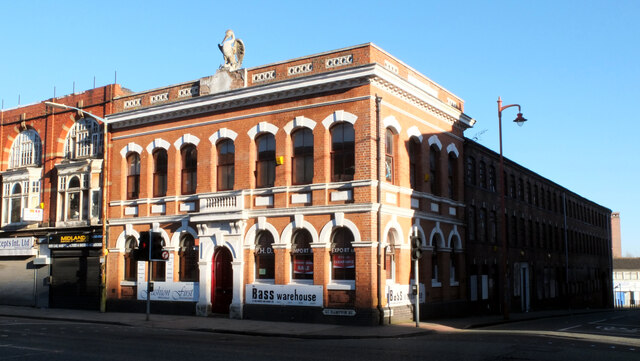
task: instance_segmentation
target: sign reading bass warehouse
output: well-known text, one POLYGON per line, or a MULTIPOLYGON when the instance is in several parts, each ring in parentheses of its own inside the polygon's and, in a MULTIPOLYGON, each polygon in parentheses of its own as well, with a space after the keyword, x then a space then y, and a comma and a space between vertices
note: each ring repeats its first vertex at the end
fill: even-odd
POLYGON ((323 303, 323 287, 311 285, 274 285, 252 284, 246 284, 246 304, 278 305, 303 306, 314 307, 322 307, 323 303))

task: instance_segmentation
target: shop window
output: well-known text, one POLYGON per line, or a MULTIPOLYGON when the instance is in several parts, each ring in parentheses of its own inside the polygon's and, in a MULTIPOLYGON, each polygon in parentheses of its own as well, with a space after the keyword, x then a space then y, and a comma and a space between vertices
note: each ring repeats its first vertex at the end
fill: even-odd
POLYGON ((67 136, 64 150, 65 158, 73 160, 75 159, 96 157, 102 153, 102 142, 103 144, 101 128, 95 120, 90 118, 82 118, 74 123, 67 136))
POLYGON ((314 268, 312 247, 311 249, 311 242, 312 242, 310 233, 306 230, 298 230, 294 235, 291 249, 292 267, 293 268, 292 277, 295 280, 313 280, 314 268))
POLYGON ((124 280, 126 281, 137 282, 137 263, 135 255, 135 251, 137 248, 137 240, 133 237, 128 237, 125 242, 124 265, 124 280))
POLYGON ((352 244, 354 240, 353 235, 347 228, 339 228, 334 231, 332 239, 331 253, 332 277, 332 281, 355 281, 355 252, 352 244))
POLYGON ((385 134, 385 167, 384 169, 385 179, 387 182, 394 183, 394 170, 395 172, 394 163, 394 150, 395 148, 394 135, 393 131, 389 128, 387 128, 385 134))
POLYGON ((409 151, 410 173, 410 184, 412 189, 419 191, 421 190, 420 186, 422 177, 420 176, 421 172, 420 163, 421 165, 421 145, 418 139, 414 137, 412 137, 409 142, 409 151))
POLYGON ((9 168, 17 168, 31 166, 37 166, 41 165, 41 159, 42 155, 41 148, 41 141, 37 132, 33 129, 29 129, 18 134, 11 147, 9 161, 9 168))
POLYGON ((308 184, 313 182, 314 164, 314 138, 311 129, 307 128, 302 128, 292 133, 293 152, 292 173, 292 179, 294 184, 308 184))
POLYGON ((234 188, 235 166, 235 149, 234 142, 230 139, 224 139, 217 143, 217 187, 218 191, 227 190, 231 190, 234 188))
POLYGON ((273 280, 275 277, 275 255, 273 249, 273 236, 268 231, 263 231, 258 234, 256 241, 255 254, 254 252, 255 260, 255 276, 256 280, 273 280))
POLYGON ((275 167, 276 163, 275 142, 275 138, 273 134, 265 133, 256 138, 257 152, 258 150, 256 166, 256 188, 273 187, 275 183, 275 167))
POLYGON ((194 237, 190 234, 186 233, 181 238, 179 252, 179 280, 182 282, 199 282, 199 255, 198 246, 196 246, 194 237))
POLYGON ((431 193, 438 196, 440 195, 439 176, 439 164, 440 152, 438 148, 434 145, 430 146, 429 159, 429 163, 430 175, 429 180, 431 188, 431 193))
POLYGON ((181 153, 182 162, 181 181, 181 193, 187 195, 196 193, 197 179, 197 150, 194 144, 188 144, 182 148, 181 153))
POLYGON ((160 148, 153 152, 154 169, 153 172, 153 197, 161 197, 166 196, 167 190, 167 181, 168 159, 167 150, 160 148))
POLYGON ((331 138, 332 142, 331 155, 332 172, 331 179, 333 182, 344 181, 350 181, 354 179, 355 169, 355 133, 353 125, 349 123, 339 123, 331 128, 331 138))
POLYGON ((140 155, 136 153, 132 153, 127 156, 127 199, 136 199, 139 197, 140 187, 140 155))
POLYGON ((449 153, 448 160, 448 197, 451 199, 457 199, 457 184, 458 180, 457 173, 458 175, 457 166, 457 158, 454 153, 449 153))

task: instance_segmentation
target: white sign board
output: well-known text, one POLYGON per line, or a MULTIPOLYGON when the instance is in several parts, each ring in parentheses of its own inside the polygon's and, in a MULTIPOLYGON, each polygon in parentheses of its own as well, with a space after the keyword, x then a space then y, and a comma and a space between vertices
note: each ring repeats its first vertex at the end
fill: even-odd
POLYGON ((282 305, 317 307, 322 307, 323 303, 323 286, 307 285, 296 285, 292 284, 286 285, 274 285, 252 284, 246 284, 246 304, 282 305))
MULTIPOLYGON (((386 288, 387 305, 392 307, 413 304, 415 303, 415 296, 412 291, 412 285, 388 284, 387 283, 386 288)), ((424 284, 420 283, 420 291, 419 293, 420 303, 425 303, 426 300, 425 295, 425 288, 424 284)))
POLYGON ((39 208, 23 208, 22 211, 22 220, 25 221, 34 221, 39 222, 43 221, 43 209, 39 208))
POLYGON ((0 238, 0 256, 10 256, 29 255, 33 255, 37 254, 37 249, 34 248, 34 237, 19 237, 17 238, 0 238))
MULTIPOLYGON (((197 302, 199 298, 199 284, 196 282, 153 282, 153 290, 150 295, 150 300, 155 301, 193 302, 197 302)), ((138 282, 137 287, 138 293, 137 291, 138 300, 147 300, 147 282, 142 283, 138 282)))

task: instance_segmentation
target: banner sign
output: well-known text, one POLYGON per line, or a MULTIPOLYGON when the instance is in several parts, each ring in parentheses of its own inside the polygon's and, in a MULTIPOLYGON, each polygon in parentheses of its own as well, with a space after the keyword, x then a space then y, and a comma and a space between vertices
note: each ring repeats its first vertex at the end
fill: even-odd
POLYGON ((323 286, 307 285, 274 285, 252 284, 246 284, 246 304, 282 305, 316 307, 322 307, 323 303, 323 286))
POLYGON ((103 243, 99 242, 95 242, 91 234, 58 234, 51 236, 49 242, 49 248, 71 248, 94 247, 101 247, 103 243))
POLYGON ((37 249, 34 248, 34 237, 19 237, 17 238, 0 238, 0 256, 10 256, 29 255, 33 255, 37 254, 37 249))
MULTIPOLYGON (((412 285, 388 284, 386 286, 386 291, 387 303, 389 307, 408 305, 415 303, 415 296, 412 291, 412 285)), ((425 298, 425 288, 424 284, 420 283, 420 288, 419 293, 420 303, 424 303, 426 299, 425 298)))
MULTIPOLYGON (((155 301, 193 302, 197 302, 199 298, 199 283, 195 282, 153 282, 153 290, 150 295, 150 300, 155 301)), ((147 282, 137 282, 137 296, 138 300, 147 300, 147 282)))

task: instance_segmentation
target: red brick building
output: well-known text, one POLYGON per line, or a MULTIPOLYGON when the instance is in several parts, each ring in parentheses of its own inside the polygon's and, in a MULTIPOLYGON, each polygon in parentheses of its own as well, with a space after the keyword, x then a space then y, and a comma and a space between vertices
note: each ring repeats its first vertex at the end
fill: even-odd
POLYGON ((107 283, 110 310, 140 304, 146 297, 146 263, 136 261, 134 254, 142 234, 149 231, 160 233, 164 247, 170 254, 168 262, 154 262, 150 275, 154 281, 153 306, 205 315, 228 312, 230 317, 337 322, 374 323, 410 319, 412 308, 409 293, 412 272, 409 237, 419 235, 425 255, 420 261, 419 273, 425 316, 448 309, 468 298, 464 263, 463 132, 475 122, 463 112, 463 100, 371 43, 342 49, 248 69, 218 71, 214 76, 148 91, 116 97, 110 124, 107 283))
MULTIPOLYGON (((80 112, 54 110, 43 103, 36 103, 2 111, 0 127, 0 170, 2 177, 2 200, 0 238, 0 261, 3 270, 0 274, 0 303, 44 307, 73 307, 97 309, 99 305, 100 269, 99 260, 102 243, 102 213, 103 125, 80 112)), ((110 112, 112 99, 125 93, 117 84, 48 100, 80 108, 101 117, 110 112)))
POLYGON ((512 161, 505 159, 506 251, 503 247, 501 232, 503 226, 500 215, 499 154, 467 138, 464 146, 465 160, 465 190, 467 227, 466 240, 466 258, 470 293, 469 298, 474 312, 499 312, 501 307, 500 265, 502 261, 503 252, 507 252, 510 309, 517 313, 550 308, 611 307, 613 299, 611 281, 611 210, 582 197, 512 161))

